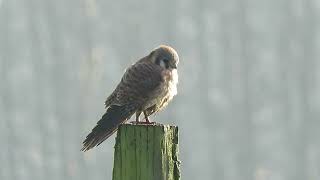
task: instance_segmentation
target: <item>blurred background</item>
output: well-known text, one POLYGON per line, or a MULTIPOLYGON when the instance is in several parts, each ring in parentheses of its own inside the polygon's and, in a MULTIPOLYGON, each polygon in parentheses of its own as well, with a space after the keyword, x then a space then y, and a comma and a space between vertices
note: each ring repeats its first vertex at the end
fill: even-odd
POLYGON ((98 147, 86 153, 80 152, 81 144, 84 138, 88 134, 104 112, 104 101, 119 81, 125 68, 161 44, 172 45, 180 54, 179 74, 179 94, 167 108, 152 119, 159 122, 178 125, 180 129, 180 155, 183 180, 315 180, 320 178, 320 50, 320 0, 214 0, 198 1, 194 0, 130 1, 90 0, 0 0, 0 142, 1 146, 0 161, 0 180, 86 180, 103 180, 112 178, 114 135, 98 147))

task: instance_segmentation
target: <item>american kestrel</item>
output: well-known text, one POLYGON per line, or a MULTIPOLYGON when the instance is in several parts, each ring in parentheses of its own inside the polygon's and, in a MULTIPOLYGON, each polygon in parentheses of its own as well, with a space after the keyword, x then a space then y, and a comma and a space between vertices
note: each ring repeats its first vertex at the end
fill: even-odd
POLYGON ((126 70, 120 82, 112 93, 105 102, 106 112, 98 122, 84 141, 82 151, 86 151, 100 144, 115 132, 119 125, 127 121, 136 112, 136 123, 140 123, 139 118, 140 114, 143 113, 145 117, 145 123, 151 123, 148 117, 165 107, 177 93, 177 85, 178 81, 177 66, 179 62, 179 58, 177 52, 171 47, 162 45, 155 49, 148 55, 144 57, 128 68, 126 70))

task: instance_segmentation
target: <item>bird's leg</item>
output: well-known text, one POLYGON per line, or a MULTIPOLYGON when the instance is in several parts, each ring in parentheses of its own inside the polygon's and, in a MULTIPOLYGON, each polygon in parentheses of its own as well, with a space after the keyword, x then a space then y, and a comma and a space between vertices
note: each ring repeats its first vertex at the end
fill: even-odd
POLYGON ((141 111, 137 111, 136 113, 136 117, 135 121, 129 122, 132 124, 137 124, 141 123, 140 120, 139 115, 140 117, 141 111))
POLYGON ((150 122, 150 121, 146 112, 147 111, 143 111, 144 117, 145 115, 146 124, 153 124, 153 122, 150 122))
POLYGON ((136 121, 133 121, 130 123, 135 124, 153 124, 155 123, 150 121, 146 112, 147 111, 137 111, 136 114, 136 121), (139 120, 139 117, 142 112, 143 112, 143 113, 145 117, 146 122, 143 122, 139 120))
POLYGON ((136 123, 139 123, 140 121, 139 117, 141 113, 141 111, 137 111, 139 112, 136 112, 136 123))

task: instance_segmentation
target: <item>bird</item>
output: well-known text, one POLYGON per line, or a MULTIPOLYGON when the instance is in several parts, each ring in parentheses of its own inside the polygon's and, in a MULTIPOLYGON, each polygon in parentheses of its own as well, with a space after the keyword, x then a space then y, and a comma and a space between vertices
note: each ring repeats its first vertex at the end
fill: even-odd
POLYGON ((149 116, 156 113, 165 108, 177 93, 178 75, 177 68, 179 61, 179 56, 175 49, 166 45, 160 45, 149 53, 149 54, 139 60, 126 69, 119 83, 111 94, 107 98, 105 102, 106 113, 105 113, 92 130, 86 137, 82 144, 83 144, 81 151, 87 151, 99 145, 114 133, 117 129, 119 125, 126 122, 135 114, 135 123, 149 124, 154 123, 150 121, 149 116), (140 121, 139 117, 143 113, 146 122, 140 121))

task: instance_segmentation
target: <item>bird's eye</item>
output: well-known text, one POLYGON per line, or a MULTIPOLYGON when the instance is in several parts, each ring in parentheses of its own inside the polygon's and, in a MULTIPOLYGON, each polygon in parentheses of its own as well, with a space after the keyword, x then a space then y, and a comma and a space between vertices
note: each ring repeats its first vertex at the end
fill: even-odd
POLYGON ((169 65, 169 59, 165 58, 157 58, 156 62, 155 63, 160 66, 164 68, 168 69, 169 65))
POLYGON ((168 63, 169 61, 169 60, 165 58, 163 59, 162 59, 164 63, 168 63))
POLYGON ((164 68, 168 69, 169 65, 169 60, 165 58, 161 59, 161 60, 159 65, 164 68))

